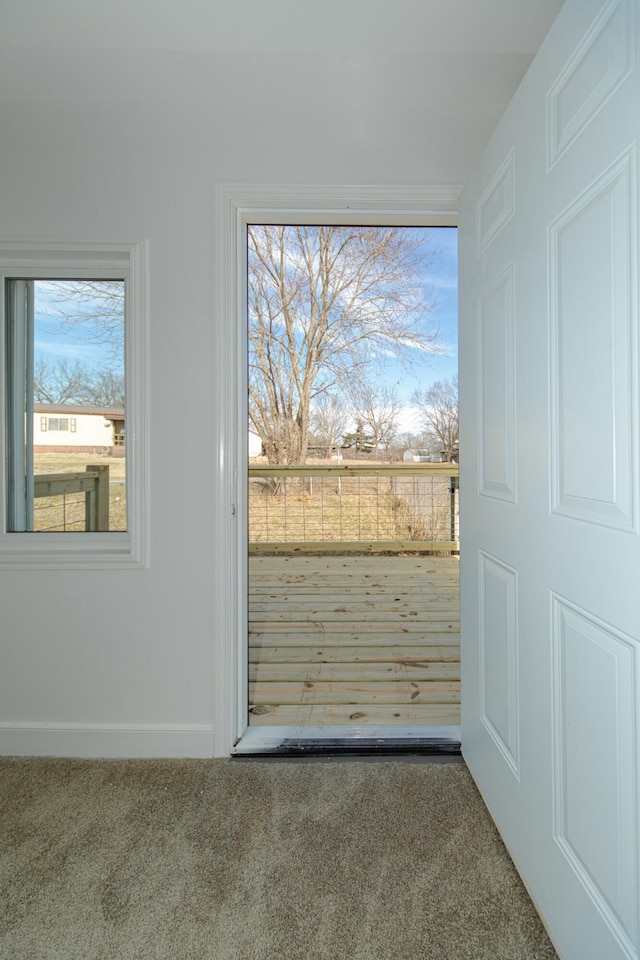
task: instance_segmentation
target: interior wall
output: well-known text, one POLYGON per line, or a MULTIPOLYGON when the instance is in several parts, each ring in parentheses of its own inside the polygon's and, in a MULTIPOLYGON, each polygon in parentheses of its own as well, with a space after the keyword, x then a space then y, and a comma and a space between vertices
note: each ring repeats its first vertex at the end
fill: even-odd
MULTIPOLYGON (((317 90, 310 106, 300 94, 298 79, 304 56, 292 63, 290 88, 264 89, 263 61, 249 55, 216 59, 216 52, 180 50, 178 61, 141 44, 121 58, 115 49, 82 50, 81 24, 65 17, 55 50, 47 50, 42 18, 52 17, 49 0, 30 0, 36 47, 4 59, 9 91, 18 86, 6 71, 21 70, 21 89, 1 101, 0 234, 7 238, 147 238, 150 258, 150 568, 124 571, 1 571, 0 749, 5 753, 31 753, 209 755, 212 748, 214 669, 215 619, 213 583, 225 559, 216 543, 215 382, 222 362, 214 353, 214 196, 217 182, 421 184, 459 181, 469 151, 459 150, 460 168, 446 167, 433 150, 434 139, 447 133, 450 141, 468 135, 442 111, 437 122, 423 123, 414 98, 389 104, 384 117, 376 107, 377 92, 367 92, 368 109, 354 112, 353 101, 340 105, 341 81, 357 96, 358 70, 332 76, 326 104, 317 90), (242 83, 242 96, 227 102, 224 84, 242 83), (181 83, 177 90, 161 67, 170 63, 181 83), (73 60, 75 82, 66 66, 73 60)), ((202 32, 215 35, 214 4, 203 4, 202 32)), ((180 27, 182 4, 163 7, 164 27, 171 16, 180 27)), ((380 62, 381 90, 387 82, 384 57, 380 62)), ((123 15, 122 34, 127 36, 127 16, 123 15)))
MULTIPOLYGON (((383 163, 367 142, 352 139, 347 150, 317 150, 316 131, 299 126, 293 138, 282 138, 281 128, 248 106, 244 115, 227 116, 202 104, 74 102, 53 100, 2 103, 3 156, 0 186, 1 232, 5 237, 148 238, 150 255, 150 421, 151 436, 150 569, 138 571, 3 571, 0 581, 2 628, 2 668, 0 672, 0 727, 7 752, 67 752, 68 724, 85 731, 93 726, 158 727, 143 752, 161 751, 210 753, 213 716, 213 630, 212 585, 223 557, 217 556, 212 492, 216 482, 213 431, 216 360, 213 349, 213 202, 216 181, 294 182, 302 176, 312 182, 399 181, 416 177, 416 164, 383 163), (104 596, 112 598, 107 613, 104 596)), ((86 750, 127 751, 126 729, 86 746, 86 750)), ((75 737, 72 752, 82 751, 86 738, 75 737)), ((328 125, 327 140, 345 136, 328 125)))

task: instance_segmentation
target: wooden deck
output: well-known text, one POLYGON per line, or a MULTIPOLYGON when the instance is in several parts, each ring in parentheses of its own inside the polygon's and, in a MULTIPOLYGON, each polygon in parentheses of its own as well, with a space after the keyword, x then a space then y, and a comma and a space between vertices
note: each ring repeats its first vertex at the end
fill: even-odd
POLYGON ((309 557, 256 557, 250 557, 249 618, 249 725, 349 725, 384 724, 439 725, 460 723, 459 566, 458 557, 374 556, 309 557))

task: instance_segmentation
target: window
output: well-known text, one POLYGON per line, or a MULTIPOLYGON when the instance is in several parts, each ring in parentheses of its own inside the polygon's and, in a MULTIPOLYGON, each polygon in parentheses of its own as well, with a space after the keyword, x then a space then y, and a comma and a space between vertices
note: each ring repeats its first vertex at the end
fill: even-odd
POLYGON ((7 514, 9 532, 103 532, 127 530, 126 491, 126 458, 120 450, 116 463, 112 461, 110 445, 90 447, 93 436, 90 423, 86 427, 87 447, 68 437, 49 437, 46 447, 34 442, 34 404, 61 408, 47 419, 47 433, 70 434, 71 417, 61 415, 70 405, 105 411, 117 409, 126 421, 124 354, 125 339, 126 285, 125 278, 65 278, 6 278, 6 305, 7 407, 8 412, 6 460, 9 474, 7 514))
MULTIPOLYGON (((4 508, 3 530, 0 534, 0 562, 72 562, 76 557, 84 567, 87 558, 98 565, 141 564, 146 554, 146 422, 145 367, 146 325, 143 243, 91 247, 56 245, 50 252, 26 243, 0 263, 3 298, 3 443, 5 454, 2 497, 4 508), (124 443, 125 423, 128 435, 138 438, 135 446, 128 448, 124 443)), ((0 254, 8 249, 0 241, 0 254)))

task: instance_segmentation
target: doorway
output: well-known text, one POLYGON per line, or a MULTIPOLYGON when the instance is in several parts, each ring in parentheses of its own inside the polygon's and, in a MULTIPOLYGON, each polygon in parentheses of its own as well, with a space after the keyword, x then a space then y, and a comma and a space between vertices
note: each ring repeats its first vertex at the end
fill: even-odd
MULTIPOLYGON (((281 429, 279 456, 265 455, 264 432, 245 406, 235 411, 237 428, 236 526, 237 596, 235 636, 240 640, 233 656, 235 679, 233 753, 274 752, 298 742, 304 750, 314 741, 360 746, 435 740, 459 743, 457 615, 457 570, 452 577, 452 524, 446 520, 447 533, 414 529, 402 539, 399 503, 412 487, 420 499, 428 485, 444 494, 448 510, 457 497, 457 463, 434 462, 418 442, 411 457, 402 458, 411 447, 406 441, 400 456, 388 453, 392 444, 352 418, 338 438, 319 434, 317 419, 307 435, 303 474, 292 461, 300 457, 281 453, 292 440, 281 429), (357 499, 361 510, 356 533, 345 531, 345 504, 357 499), (317 517, 319 505, 330 515, 332 500, 342 499, 343 517, 330 523, 317 517), (381 504, 395 501, 397 517, 393 533, 382 523, 381 504), (377 530, 362 529, 371 510, 376 512, 377 530), (367 635, 368 652, 358 648, 363 633, 367 635), (393 701, 404 697, 413 714, 393 701), (447 549, 447 557, 432 556, 436 548, 447 549), (342 540, 338 554, 329 540, 342 540), (428 704, 421 688, 428 686, 431 700, 428 704), (300 526, 304 529, 305 547, 300 546, 300 526), (425 662, 426 645, 435 659, 425 662), (247 650, 246 637, 250 631, 253 645, 247 650), (414 570, 398 570, 398 561, 414 570), (341 525, 339 537, 329 528, 341 525)), ((453 200, 440 198, 428 209, 388 213, 389 197, 374 212, 363 203, 350 212, 330 201, 320 206, 309 203, 294 211, 271 204, 257 212, 254 197, 244 210, 241 198, 234 198, 237 215, 232 218, 237 270, 232 289, 239 317, 248 317, 259 282, 245 289, 241 275, 249 268, 251 227, 271 254, 285 227, 295 224, 298 242, 336 226, 360 237, 385 229, 391 234, 398 225, 415 230, 455 226, 455 214, 432 208, 438 205, 454 207, 453 200)), ((246 324, 236 331, 237 396, 252 396, 247 365, 257 357, 247 356, 246 324)), ((272 301, 264 315, 278 313, 272 301)))

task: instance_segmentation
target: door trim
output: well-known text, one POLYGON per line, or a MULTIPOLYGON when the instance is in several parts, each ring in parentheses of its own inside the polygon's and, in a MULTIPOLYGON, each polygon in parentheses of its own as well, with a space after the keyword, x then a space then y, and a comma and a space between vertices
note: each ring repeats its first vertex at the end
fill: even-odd
MULTIPOLYGON (((300 186, 220 183, 216 190, 214 275, 215 287, 214 354, 212 361, 214 384, 214 436, 216 467, 213 492, 216 521, 214 544, 213 683, 214 757, 224 757, 240 751, 237 745, 248 726, 247 679, 247 585, 248 581, 246 500, 247 424, 246 321, 246 227, 248 223, 417 226, 456 226, 460 185, 411 186, 315 185, 300 186)), ((264 727, 264 740, 273 739, 275 728, 264 727)))

